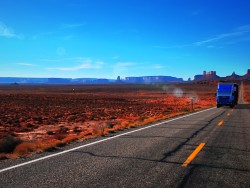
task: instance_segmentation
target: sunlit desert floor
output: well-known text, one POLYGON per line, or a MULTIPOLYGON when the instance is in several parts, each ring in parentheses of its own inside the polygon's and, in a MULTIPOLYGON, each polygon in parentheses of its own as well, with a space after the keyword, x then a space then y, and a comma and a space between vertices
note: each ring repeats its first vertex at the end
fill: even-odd
MULTIPOLYGON (((216 102, 215 98, 216 88, 216 84, 208 84, 181 83, 177 84, 157 84, 135 85, 68 85, 5 85, 0 86, 0 158, 3 159, 25 156, 31 153, 49 150, 62 146, 73 141, 86 139, 111 133, 120 130, 143 125, 175 116, 215 106, 216 102)), ((245 84, 245 98, 249 101, 250 84, 245 84)))

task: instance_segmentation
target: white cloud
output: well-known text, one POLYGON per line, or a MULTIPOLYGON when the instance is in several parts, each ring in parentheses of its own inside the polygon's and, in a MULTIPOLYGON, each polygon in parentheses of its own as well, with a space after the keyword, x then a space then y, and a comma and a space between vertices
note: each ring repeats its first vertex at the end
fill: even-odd
POLYGON ((102 67, 105 63, 101 61, 94 61, 88 58, 86 58, 83 60, 82 60, 83 58, 74 58, 74 63, 79 62, 79 60, 81 60, 81 64, 76 66, 68 67, 61 67, 51 68, 47 68, 49 69, 64 71, 75 71, 83 69, 101 69, 102 67))
POLYGON ((116 56, 112 57, 112 59, 119 59, 121 57, 119 56, 116 56))
POLYGON ((70 40, 75 36, 73 35, 65 35, 67 36, 63 36, 62 39, 65 40, 70 40))
POLYGON ((159 64, 155 64, 155 65, 149 67, 149 68, 156 69, 160 69, 165 68, 163 66, 159 64))
POLYGON ((37 38, 47 36, 55 35, 59 33, 59 31, 48 31, 50 32, 38 33, 32 36, 32 39, 36 40, 37 38))
POLYGON ((183 48, 188 47, 193 45, 187 44, 182 44, 184 45, 179 45, 165 46, 156 45, 152 46, 153 48, 166 49, 180 48, 183 48))
POLYGON ((69 58, 64 58, 50 59, 41 59, 41 61, 48 62, 66 62, 67 60, 67 62, 71 61, 69 62, 80 63, 86 61, 91 61, 91 60, 90 58, 80 57, 67 57, 69 58))
POLYGON ((102 61, 96 61, 96 64, 99 65, 103 65, 106 64, 102 61))
POLYGON ((126 74, 130 69, 134 69, 138 64, 139 63, 131 62, 118 62, 116 63, 112 66, 111 67, 113 70, 113 75, 119 75, 126 74))
POLYGON ((191 43, 189 44, 175 45, 169 46, 157 45, 151 46, 152 48, 165 49, 176 49, 189 47, 193 47, 204 46, 210 48, 221 48, 220 46, 216 47, 217 46, 213 43, 220 42, 224 45, 230 45, 235 44, 241 42, 248 42, 250 37, 250 25, 244 25, 234 29, 234 31, 226 33, 219 34, 211 37, 207 39, 196 42, 191 43))
POLYGON ((119 62, 114 65, 117 67, 127 67, 136 65, 138 63, 130 62, 119 62))
POLYGON ((237 29, 237 30, 242 31, 248 31, 249 33, 250 29, 250 25, 241 25, 243 26, 239 26, 237 29))
POLYGON ((15 34, 13 30, 5 25, 3 22, 0 22, 0 36, 7 37, 11 38, 9 37, 15 37, 15 34))
POLYGON ((195 43, 193 43, 197 46, 199 46, 206 45, 206 44, 218 41, 225 40, 240 39, 238 38, 245 37, 246 35, 248 36, 250 32, 250 25, 243 25, 245 26, 241 26, 237 28, 236 29, 235 31, 221 34, 218 35, 205 40, 199 41, 195 43))
POLYGON ((5 25, 6 24, 0 21, 0 37, 3 36, 1 37, 11 38, 15 38, 22 39, 25 37, 21 34, 17 35, 12 28, 9 27, 5 25))
POLYGON ((215 48, 215 46, 213 45, 208 45, 207 48, 215 48))
POLYGON ((17 65, 24 66, 28 66, 32 67, 33 66, 37 66, 37 65, 30 63, 16 63, 17 65))
MULTIPOLYGON (((74 23, 72 24, 62 24, 62 26, 56 31, 51 31, 40 33, 34 34, 32 37, 32 39, 36 40, 37 39, 40 37, 44 37, 56 35, 61 34, 63 34, 64 30, 65 29, 63 28, 68 29, 81 27, 87 24, 85 23, 74 23)), ((71 34, 68 35, 62 36, 61 35, 61 39, 64 40, 69 40, 73 38, 75 36, 71 34)))
POLYGON ((86 63, 78 66, 71 67, 67 67, 55 68, 55 69, 63 71, 74 71, 82 69, 89 69, 94 67, 90 64, 88 63, 86 63))
POLYGON ((62 24, 62 27, 65 28, 70 28, 68 29, 72 28, 76 28, 81 27, 86 25, 86 23, 73 23, 71 24, 62 24))

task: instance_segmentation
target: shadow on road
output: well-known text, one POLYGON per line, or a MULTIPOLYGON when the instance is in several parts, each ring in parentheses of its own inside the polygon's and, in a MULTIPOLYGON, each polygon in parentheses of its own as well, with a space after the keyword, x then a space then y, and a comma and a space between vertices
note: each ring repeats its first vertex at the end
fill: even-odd
MULTIPOLYGON (((92 152, 85 151, 81 151, 77 150, 79 151, 72 151, 72 153, 77 153, 80 155, 85 156, 83 155, 88 155, 92 157, 101 158, 120 159, 132 160, 145 161, 159 163, 174 164, 179 166, 183 164, 183 162, 177 161, 168 161, 164 153, 164 158, 160 159, 154 159, 138 157, 127 156, 119 155, 111 155, 99 154, 92 152)), ((231 170, 245 172, 250 172, 250 170, 249 169, 239 168, 235 168, 228 166, 224 165, 212 164, 197 163, 199 164, 189 164, 189 166, 196 167, 202 167, 219 169, 226 170, 231 170)))
POLYGON ((236 107, 236 109, 250 109, 250 104, 238 104, 236 107))

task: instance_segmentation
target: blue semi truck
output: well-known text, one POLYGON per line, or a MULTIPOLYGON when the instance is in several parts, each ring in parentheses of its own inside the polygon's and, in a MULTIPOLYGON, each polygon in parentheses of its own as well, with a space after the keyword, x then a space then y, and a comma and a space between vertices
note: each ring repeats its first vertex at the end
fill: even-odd
POLYGON ((216 93, 217 108, 221 107, 222 106, 230 106, 231 108, 238 104, 238 97, 239 93, 238 88, 238 84, 232 83, 218 83, 217 94, 216 93))

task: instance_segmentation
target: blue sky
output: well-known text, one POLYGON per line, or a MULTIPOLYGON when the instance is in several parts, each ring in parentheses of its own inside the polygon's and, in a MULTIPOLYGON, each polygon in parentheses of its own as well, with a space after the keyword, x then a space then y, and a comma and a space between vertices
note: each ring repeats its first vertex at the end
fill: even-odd
POLYGON ((229 75, 234 71, 242 76, 250 66, 250 0, 136 0, 24 0, 0 0, 0 77, 12 76, 25 77, 59 77, 82 78, 90 77, 101 78, 115 78, 119 75, 123 78, 127 76, 166 75, 180 77, 186 79, 200 73, 204 70, 216 70, 218 75, 222 76, 229 75))

